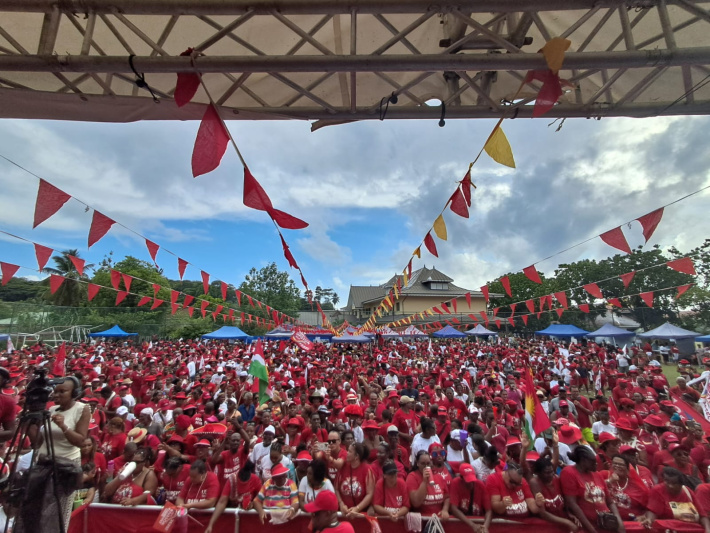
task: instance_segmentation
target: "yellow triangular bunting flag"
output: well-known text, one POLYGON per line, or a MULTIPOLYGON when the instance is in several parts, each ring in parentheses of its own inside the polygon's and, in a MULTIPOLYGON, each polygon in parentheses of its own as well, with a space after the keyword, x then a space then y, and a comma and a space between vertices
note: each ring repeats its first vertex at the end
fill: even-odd
POLYGON ((419 246, 413 253, 413 254, 411 255, 416 256, 419 258, 421 258, 421 247, 419 246))
POLYGON ((435 221, 433 225, 433 228, 437 236, 442 240, 447 241, 447 230, 443 216, 440 214, 435 221))
POLYGON ((515 163, 511 147, 500 125, 499 124, 492 133, 486 143, 484 149, 489 156, 498 163, 515 169, 515 163))

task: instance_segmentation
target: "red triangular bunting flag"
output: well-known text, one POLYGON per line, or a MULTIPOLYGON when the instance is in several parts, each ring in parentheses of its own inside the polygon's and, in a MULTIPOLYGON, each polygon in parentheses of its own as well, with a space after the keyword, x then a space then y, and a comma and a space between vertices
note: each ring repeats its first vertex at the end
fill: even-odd
POLYGON ((498 307, 497 307, 493 309, 493 316, 496 317, 498 312, 500 308, 498 307))
POLYGON ((514 316, 516 311, 517 303, 512 303, 511 305, 510 303, 511 315, 512 316, 514 316))
POLYGON ((94 211, 88 238, 88 248, 92 246, 102 238, 103 238, 115 222, 115 221, 95 210, 94 211))
POLYGON ((125 291, 119 291, 116 297, 115 306, 118 306, 125 299, 129 292, 125 291))
POLYGON ((510 285, 510 281, 508 276, 503 276, 500 280, 503 286, 506 293, 507 293, 509 297, 512 297, 511 289, 510 285))
POLYGON ((159 245, 145 238, 145 242, 150 255, 154 263, 156 260, 157 253, 159 249, 159 245))
POLYGON ((182 281, 188 263, 185 259, 178 258, 178 266, 179 276, 182 281))
POLYGON ((50 276, 50 292, 51 294, 55 294, 56 292, 62 284, 65 279, 63 276, 53 274, 51 275, 50 276))
POLYGON ((98 285, 89 282, 88 287, 88 301, 92 301, 95 296, 97 295, 101 287, 98 285))
POLYGON ((249 295, 247 295, 247 298, 250 306, 253 308, 255 307, 254 304, 252 297, 249 295))
POLYGON ((44 180, 40 178, 39 186, 36 201, 34 217, 33 229, 56 213, 72 196, 62 191, 44 180))
POLYGON ((450 207, 451 211, 460 216, 464 218, 469 218, 469 211, 467 203, 463 193, 460 187, 458 187, 450 199, 450 207))
POLYGON ((578 306, 581 311, 585 313, 589 313, 590 312, 590 308, 588 304, 581 304, 578 306))
POLYGON ((110 273, 110 278, 112 287, 116 290, 119 290, 120 288, 121 277, 121 273, 117 271, 112 269, 110 273))
POLYGON ((649 291, 649 292, 640 293, 639 295, 640 297, 648 307, 653 307, 653 295, 654 295, 653 291, 649 291))
POLYGON ((493 322, 495 322, 497 328, 500 329, 501 327, 501 320, 497 319, 493 322))
POLYGON ((539 305, 540 311, 544 310, 547 300, 546 296, 543 296, 539 298, 539 305))
POLYGON ((543 115, 553 108, 563 93, 561 86, 561 82, 559 75, 546 68, 545 70, 534 70, 528 71, 525 81, 527 83, 537 80, 543 83, 538 93, 533 110, 533 119, 543 115))
POLYGON ((457 299, 452 299, 454 300, 451 300, 452 308, 453 306, 454 313, 457 313, 457 299))
POLYGON ((151 301, 151 298, 147 296, 142 296, 137 305, 140 307, 141 306, 145 305, 151 301))
POLYGON ((647 243, 655 231, 663 216, 664 208, 660 208, 637 219, 641 225, 643 229, 643 235, 647 243))
POLYGON ((528 324, 529 315, 522 315, 521 317, 526 327, 528 324))
POLYGON ((241 296, 242 294, 240 290, 236 289, 235 292, 236 297, 238 302, 238 305, 241 306, 241 296))
POLYGON ((154 297, 157 297, 158 292, 160 291, 161 287, 159 284, 154 284, 152 285, 154 292, 154 297))
POLYGON ((530 313, 534 313, 535 311, 535 305, 533 300, 531 299, 530 299, 525 302, 526 306, 530 313))
POLYGON ((568 309, 568 302, 566 293, 564 291, 560 291, 560 292, 553 293, 558 302, 562 305, 564 309, 568 309))
POLYGON ((692 259, 689 257, 679 259, 666 262, 667 266, 679 272, 691 275, 696 275, 696 271, 692 259))
POLYGON ((433 309, 433 311, 440 315, 444 314, 443 313, 442 311, 435 306, 431 309, 433 309))
POLYGON ((201 303, 201 309, 202 317, 205 318, 206 316, 206 310, 210 303, 211 302, 205 301, 207 300, 202 300, 201 303))
POLYGON ((471 293, 469 292, 467 292, 465 296, 467 304, 469 309, 471 308, 471 293))
POLYGON ((176 303, 171 303, 171 314, 174 316, 179 308, 179 305, 176 303))
POLYGON ((201 275, 203 283, 204 294, 208 294, 209 292, 209 280, 210 276, 207 272, 201 271, 201 275))
POLYGON ((194 309, 194 307, 188 307, 188 313, 191 318, 193 317, 194 309))
POLYGON ((626 290, 629 286, 634 277, 636 272, 634 271, 619 276, 623 283, 626 290))
POLYGON ((441 305, 441 306, 446 314, 451 314, 450 310, 446 303, 442 302, 441 305))
POLYGON ((561 318, 564 311, 564 309, 562 308, 556 308, 555 311, 557 314, 559 318, 561 318))
POLYGON ((527 278, 534 282, 538 284, 542 284, 542 281, 534 265, 530 266, 525 268, 524 267, 523 272, 527 278))
POLYGON ((228 287, 226 283, 222 281, 220 284, 222 299, 226 301, 227 297, 227 291, 228 287))
POLYGON ((489 321, 489 319, 486 313, 487 312, 482 311, 478 313, 481 315, 481 316, 484 322, 488 323, 489 321))
POLYGON ((38 268, 40 271, 44 269, 50 257, 53 252, 53 249, 40 245, 36 243, 33 243, 38 264, 38 268))
MULTIPOLYGON (((178 107, 182 107, 191 101, 200 85, 200 77, 198 74, 189 72, 177 73, 177 81, 173 96, 176 104, 178 107)), ((193 51, 192 47, 188 49, 179 55, 183 56, 190 56, 193 51)))
POLYGON ((677 289, 677 293, 676 298, 677 299, 683 295, 686 291, 690 289, 692 285, 688 284, 688 285, 679 286, 677 289))
POLYGON ((623 306, 618 298, 611 298, 607 300, 608 303, 620 308, 623 306))
POLYGON ((11 263, 0 262, 0 271, 2 275, 2 281, 0 285, 5 286, 20 268, 18 265, 10 264, 11 263))
POLYGON ((427 249, 430 253, 436 257, 438 257, 438 254, 434 239, 433 238, 430 233, 427 233, 427 234, 424 240, 424 243, 427 249))
POLYGON ((306 222, 274 208, 272 203, 266 192, 247 167, 244 167, 244 181, 243 202, 245 206, 258 210, 266 211, 272 219, 279 227, 287 229, 302 229, 309 226, 306 222))
MULTIPOLYGON (((480 289, 485 299, 486 303, 489 303, 489 289, 487 285, 483 286, 480 289)), ((470 308, 470 304, 469 302, 469 306, 470 308)), ((470 294, 469 297, 470 299, 470 294)))
POLYGON ((294 257, 291 252, 289 247, 281 234, 279 234, 281 241, 284 254, 290 267, 298 269, 298 265, 294 257))
POLYGON ((197 177, 210 172, 218 167, 225 152, 229 139, 228 133, 219 117, 218 112, 213 105, 208 105, 201 122, 194 145, 191 161, 193 177, 197 177))
POLYGON ((476 322, 479 320, 476 316, 472 314, 468 314, 468 317, 472 319, 475 323, 476 322))
POLYGON ((171 290, 170 296, 171 304, 176 304, 179 297, 179 291, 172 289, 171 290))
POLYGON ((466 174, 461 182, 461 189, 464 196, 466 202, 468 206, 471 206, 471 191, 472 183, 470 173, 470 169, 466 174))
POLYGON ((190 295, 185 295, 185 297, 183 303, 183 308, 184 308, 190 305, 194 300, 194 296, 190 295))
POLYGON ((600 235, 600 238, 607 244, 628 254, 630 254, 631 250, 627 241, 620 227, 618 227, 604 233, 600 235))
POLYGON ((538 320, 540 319, 542 312, 543 311, 538 311, 536 314, 538 320))
POLYGON ((130 289, 133 278, 132 276, 126 274, 122 274, 122 277, 124 285, 126 291, 130 291, 130 289))
POLYGON ((596 298, 603 298, 602 293, 600 289, 596 283, 592 283, 590 284, 584 285, 583 287, 588 293, 596 298))
POLYGON ((151 307, 151 311, 155 309, 164 303, 164 301, 160 299, 155 298, 151 307))

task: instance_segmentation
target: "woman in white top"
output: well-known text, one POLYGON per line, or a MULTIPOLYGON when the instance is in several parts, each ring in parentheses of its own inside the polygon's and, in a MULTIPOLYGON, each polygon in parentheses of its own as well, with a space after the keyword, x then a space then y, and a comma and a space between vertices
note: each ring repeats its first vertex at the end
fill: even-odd
POLYGON ((298 491, 299 502, 301 509, 304 509, 304 505, 308 503, 313 502, 318 494, 323 491, 328 491, 335 492, 332 482, 327 478, 328 468, 326 463, 322 460, 317 459, 312 461, 308 468, 306 477, 302 478, 299 484, 298 491))

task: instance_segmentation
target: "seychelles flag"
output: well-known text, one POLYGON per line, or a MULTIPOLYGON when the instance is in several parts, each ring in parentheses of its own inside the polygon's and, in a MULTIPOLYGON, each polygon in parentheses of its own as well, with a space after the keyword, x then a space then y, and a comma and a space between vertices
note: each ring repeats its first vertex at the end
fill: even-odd
POLYGON ((266 403, 271 397, 269 386, 269 381, 268 370, 264 358, 264 354, 261 340, 258 340, 254 345, 251 363, 247 374, 254 376, 254 392, 258 392, 259 398, 259 404, 266 403))
POLYGON ((549 418, 537 396, 533 378, 532 370, 529 366, 526 371, 525 380, 525 418, 524 429, 532 446, 537 435, 550 428, 551 424, 549 418))

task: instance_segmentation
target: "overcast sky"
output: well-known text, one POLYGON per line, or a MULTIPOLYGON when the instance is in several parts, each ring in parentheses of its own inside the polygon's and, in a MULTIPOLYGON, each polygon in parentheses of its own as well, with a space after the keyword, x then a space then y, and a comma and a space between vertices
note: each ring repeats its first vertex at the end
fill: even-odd
MULTIPOLYGON (((505 121, 503 126, 513 148, 518 169, 503 168, 484 155, 473 169, 473 206, 468 220, 446 211, 449 241, 437 241, 439 259, 424 251, 413 267, 434 266, 453 277, 457 285, 472 289, 507 272, 519 270, 544 257, 639 216, 710 183, 709 117, 681 117, 664 119, 567 120, 560 131, 546 119, 505 121)), ((434 121, 383 121, 327 127, 311 134, 308 122, 232 122, 228 125, 252 171, 270 195, 275 206, 311 223, 309 229, 283 232, 310 285, 334 288, 346 302, 349 284, 378 284, 401 271, 482 145, 495 122, 479 120, 448 120, 443 129, 434 121)), ((242 169, 230 147, 219 169, 193 180, 189 164, 198 122, 110 124, 4 120, 0 122, 0 153, 212 274, 212 278, 239 284, 248 270, 275 261, 283 271, 288 269, 277 234, 267 215, 242 206, 242 169)), ((57 215, 32 231, 32 221, 38 181, 0 158, 0 228, 59 250, 77 247, 89 262, 98 262, 108 251, 150 260, 143 241, 116 226, 89 251, 86 240, 92 214, 71 200, 57 215)), ((672 246, 686 251, 710 237, 707 191, 668 208, 649 245, 672 246)), ((538 265, 539 270, 551 273, 558 264, 585 258, 603 258, 615 252, 598 239, 538 265)), ((32 247, 0 235, 0 261, 36 266, 32 247)), ((159 252, 158 262, 170 278, 178 278, 175 257, 159 252)), ((632 247, 643 242, 639 224, 623 228, 632 247)), ((199 279, 199 270, 189 267, 185 278, 199 279)), ((22 269, 17 275, 34 276, 38 273, 22 269)))

